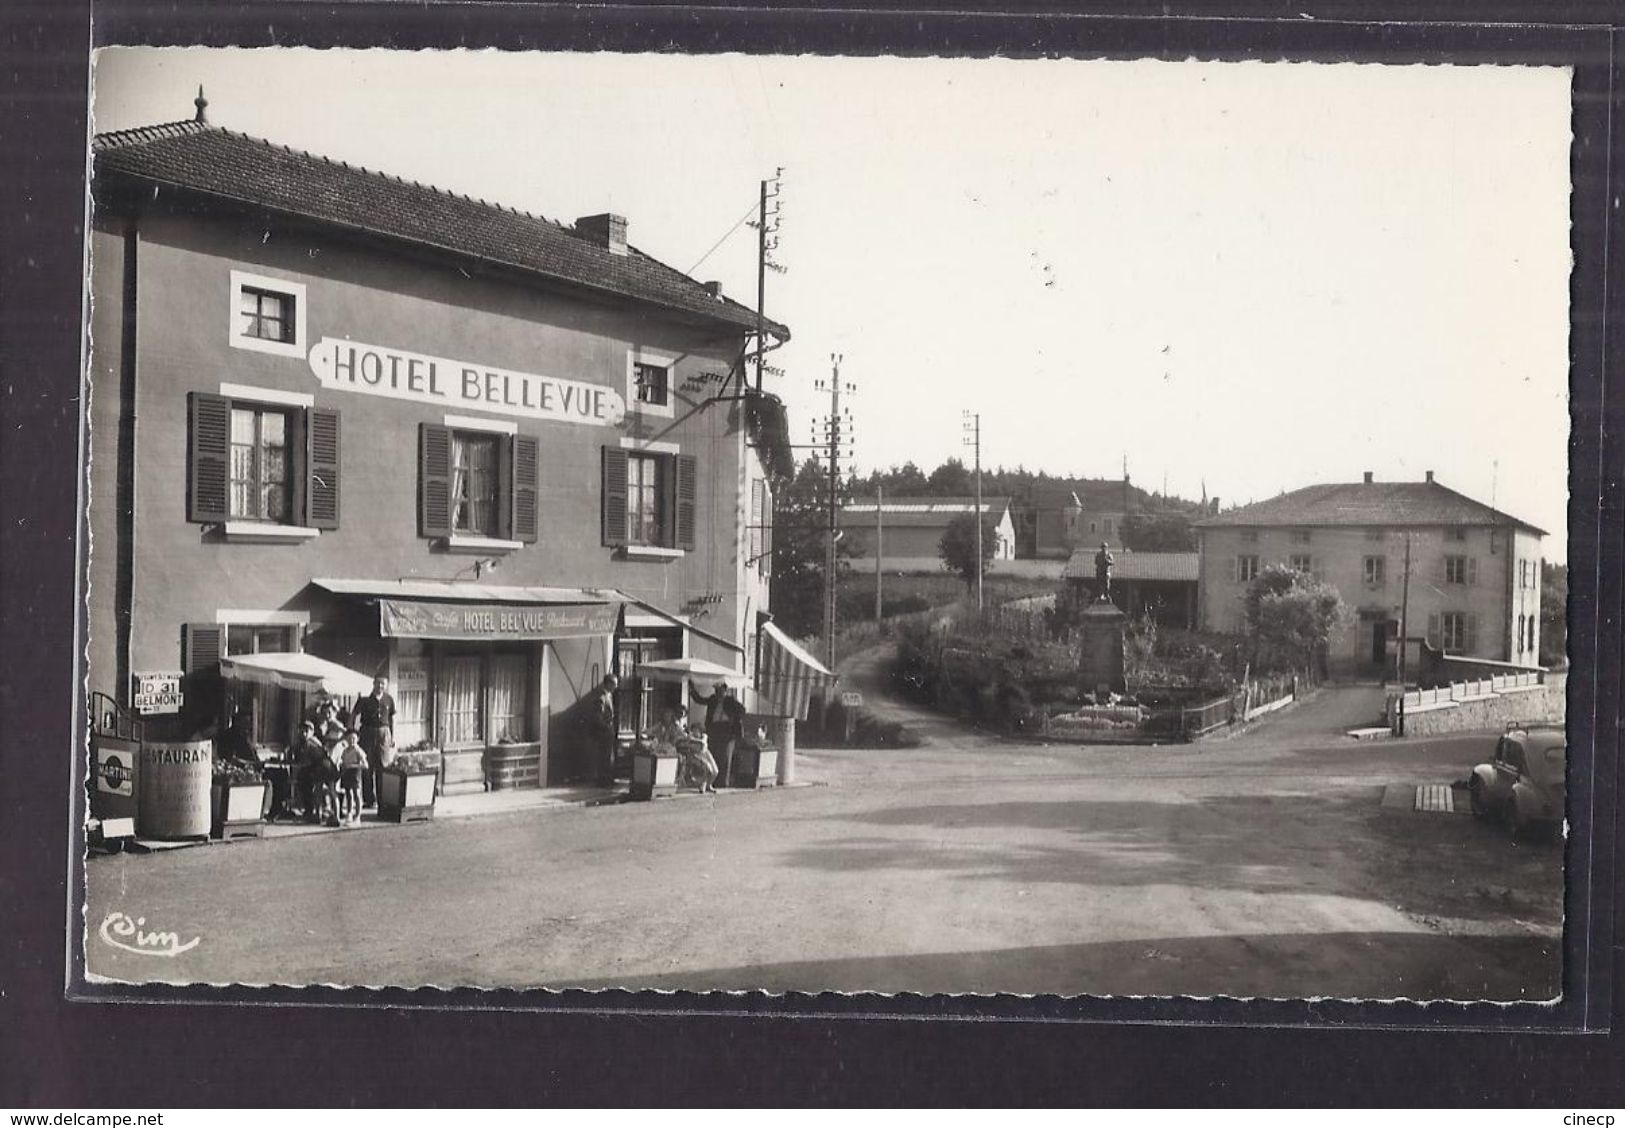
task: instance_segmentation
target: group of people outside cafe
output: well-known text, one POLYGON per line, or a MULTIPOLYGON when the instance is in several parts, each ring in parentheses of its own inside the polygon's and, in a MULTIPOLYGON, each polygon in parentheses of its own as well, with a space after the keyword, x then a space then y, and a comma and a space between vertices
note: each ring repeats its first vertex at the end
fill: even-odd
MULTIPOLYGON (((296 818, 333 825, 355 825, 364 810, 377 806, 379 772, 393 760, 396 705, 384 677, 375 678, 371 691, 348 708, 324 691, 317 694, 285 759, 290 781, 283 811, 296 818)), ((251 727, 246 713, 237 713, 216 743, 216 756, 223 762, 257 769, 262 765, 250 735, 251 727)))
MULTIPOLYGON (((697 692, 692 682, 687 683, 690 699, 704 706, 703 723, 692 725, 685 722, 685 710, 677 706, 668 707, 640 740, 645 746, 681 757, 683 776, 704 792, 714 792, 719 782, 725 787, 733 786, 733 765, 735 753, 745 738, 746 709, 726 683, 719 680, 707 695, 697 692)), ((613 786, 620 749, 616 702, 619 679, 611 673, 601 681, 588 714, 589 738, 592 742, 596 783, 605 787, 613 786)))

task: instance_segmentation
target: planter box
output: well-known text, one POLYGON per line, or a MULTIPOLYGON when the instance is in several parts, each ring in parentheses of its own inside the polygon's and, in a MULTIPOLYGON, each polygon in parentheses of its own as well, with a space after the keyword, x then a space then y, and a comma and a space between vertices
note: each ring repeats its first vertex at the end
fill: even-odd
POLYGON ((677 781, 680 757, 672 753, 666 753, 644 748, 635 748, 631 756, 631 795, 633 799, 644 800, 675 795, 677 788, 677 781))
POLYGON ((442 755, 442 782, 441 793, 449 796, 484 791, 486 786, 483 749, 444 751, 442 755))
POLYGON ((486 790, 498 790, 540 787, 542 780, 541 747, 539 741, 489 746, 484 752, 483 762, 486 790))
POLYGON ((438 772, 431 768, 408 770, 386 767, 379 772, 378 817, 400 823, 433 819, 438 772))
POLYGON ((269 780, 251 783, 211 784, 211 836, 223 840, 261 836, 272 803, 272 791, 269 780))
POLYGON ((770 787, 777 784, 779 750, 771 744, 760 744, 741 742, 735 749, 733 769, 733 787, 751 789, 770 787))

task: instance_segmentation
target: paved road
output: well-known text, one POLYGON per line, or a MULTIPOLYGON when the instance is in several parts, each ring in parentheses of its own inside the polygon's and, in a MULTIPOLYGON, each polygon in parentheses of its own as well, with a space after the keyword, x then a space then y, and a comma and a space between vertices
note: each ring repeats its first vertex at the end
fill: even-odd
MULTIPOLYGON (((927 720, 928 746, 904 752, 803 752, 801 774, 819 787, 485 818, 91 861, 87 918, 90 970, 116 978, 182 981, 769 989, 1537 999, 1557 992, 1562 850, 1555 844, 1520 845, 1464 816, 1408 814, 1379 807, 1384 784, 1458 779, 1483 748, 1484 738, 1358 744, 1310 732, 1316 713, 1306 709, 1290 725, 1194 746, 1107 749, 1010 743, 927 720), (116 910, 199 943, 172 960, 125 953, 101 941, 96 925, 116 910)), ((1332 694, 1312 707, 1334 717, 1347 705, 1332 694)))

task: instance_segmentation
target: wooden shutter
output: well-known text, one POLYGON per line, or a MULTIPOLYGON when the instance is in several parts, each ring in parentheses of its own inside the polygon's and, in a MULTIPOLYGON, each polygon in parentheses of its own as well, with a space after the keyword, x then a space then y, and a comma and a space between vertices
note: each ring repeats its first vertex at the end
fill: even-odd
POLYGON ((695 545, 695 501, 697 493, 697 463, 694 456, 678 455, 674 459, 676 483, 675 490, 676 501, 675 510, 675 547, 691 551, 695 545))
POLYGON ((182 673, 186 712, 200 724, 216 715, 221 704, 219 662, 223 654, 226 627, 213 623, 188 623, 182 627, 182 673))
POLYGON ((1473 655, 1477 653, 1478 632, 1478 614, 1469 614, 1466 618, 1466 635, 1463 650, 1467 655, 1473 655))
POLYGON ((1475 585, 1477 582, 1477 562, 1476 557, 1467 557, 1465 578, 1468 585, 1475 585))
POLYGON ((306 487, 305 520, 309 526, 320 529, 335 529, 339 527, 340 511, 340 413, 337 409, 313 407, 308 411, 306 425, 306 487))
POLYGON ((617 447, 604 446, 602 452, 602 542, 605 546, 618 547, 627 544, 627 497, 628 479, 627 452, 617 447))
POLYGON ((767 483, 763 481, 763 500, 762 515, 763 533, 762 550, 764 555, 760 565, 763 575, 770 575, 772 566, 774 511, 774 501, 773 494, 767 483))
POLYGON ((190 418, 190 448, 188 520, 192 522, 225 522, 229 516, 229 486, 231 403, 227 398, 207 393, 194 392, 189 394, 190 418))
POLYGON ((1230 581, 1233 583, 1239 582, 1239 556, 1232 556, 1229 558, 1230 576, 1230 581))
POLYGON ((1441 646, 1440 623, 1440 616, 1437 612, 1428 614, 1426 640, 1430 646, 1437 648, 1441 646))
POLYGON ((426 537, 451 536, 451 432, 449 428, 424 422, 420 427, 420 535, 426 537))
POLYGON ((538 440, 532 436, 517 435, 512 438, 512 471, 511 538, 524 542, 535 542, 538 538, 538 440))
POLYGON ((749 528, 747 539, 747 565, 760 567, 763 550, 764 503, 765 485, 760 479, 752 479, 751 484, 750 502, 748 513, 749 528))

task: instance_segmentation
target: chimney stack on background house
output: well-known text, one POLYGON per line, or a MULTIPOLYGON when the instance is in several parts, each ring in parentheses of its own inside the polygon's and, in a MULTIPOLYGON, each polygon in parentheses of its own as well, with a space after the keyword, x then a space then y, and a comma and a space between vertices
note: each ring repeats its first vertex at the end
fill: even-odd
POLYGON ((1219 496, 1215 496, 1210 499, 1210 515, 1215 515, 1219 514, 1220 500, 1219 496))
POLYGON ((1364 484, 1372 484, 1374 480, 1374 475, 1372 471, 1365 471, 1363 477, 1364 484))
POLYGON ((627 255, 627 222, 625 217, 611 213, 604 213, 580 218, 575 221, 575 229, 583 237, 617 255, 627 255))
POLYGON ((1425 473, 1425 481, 1428 483, 1434 483, 1434 472, 1428 469, 1425 473))
POLYGON ((724 294, 723 289, 723 283, 720 281, 708 281, 703 284, 703 288, 708 291, 711 295, 719 299, 723 298, 724 294))

